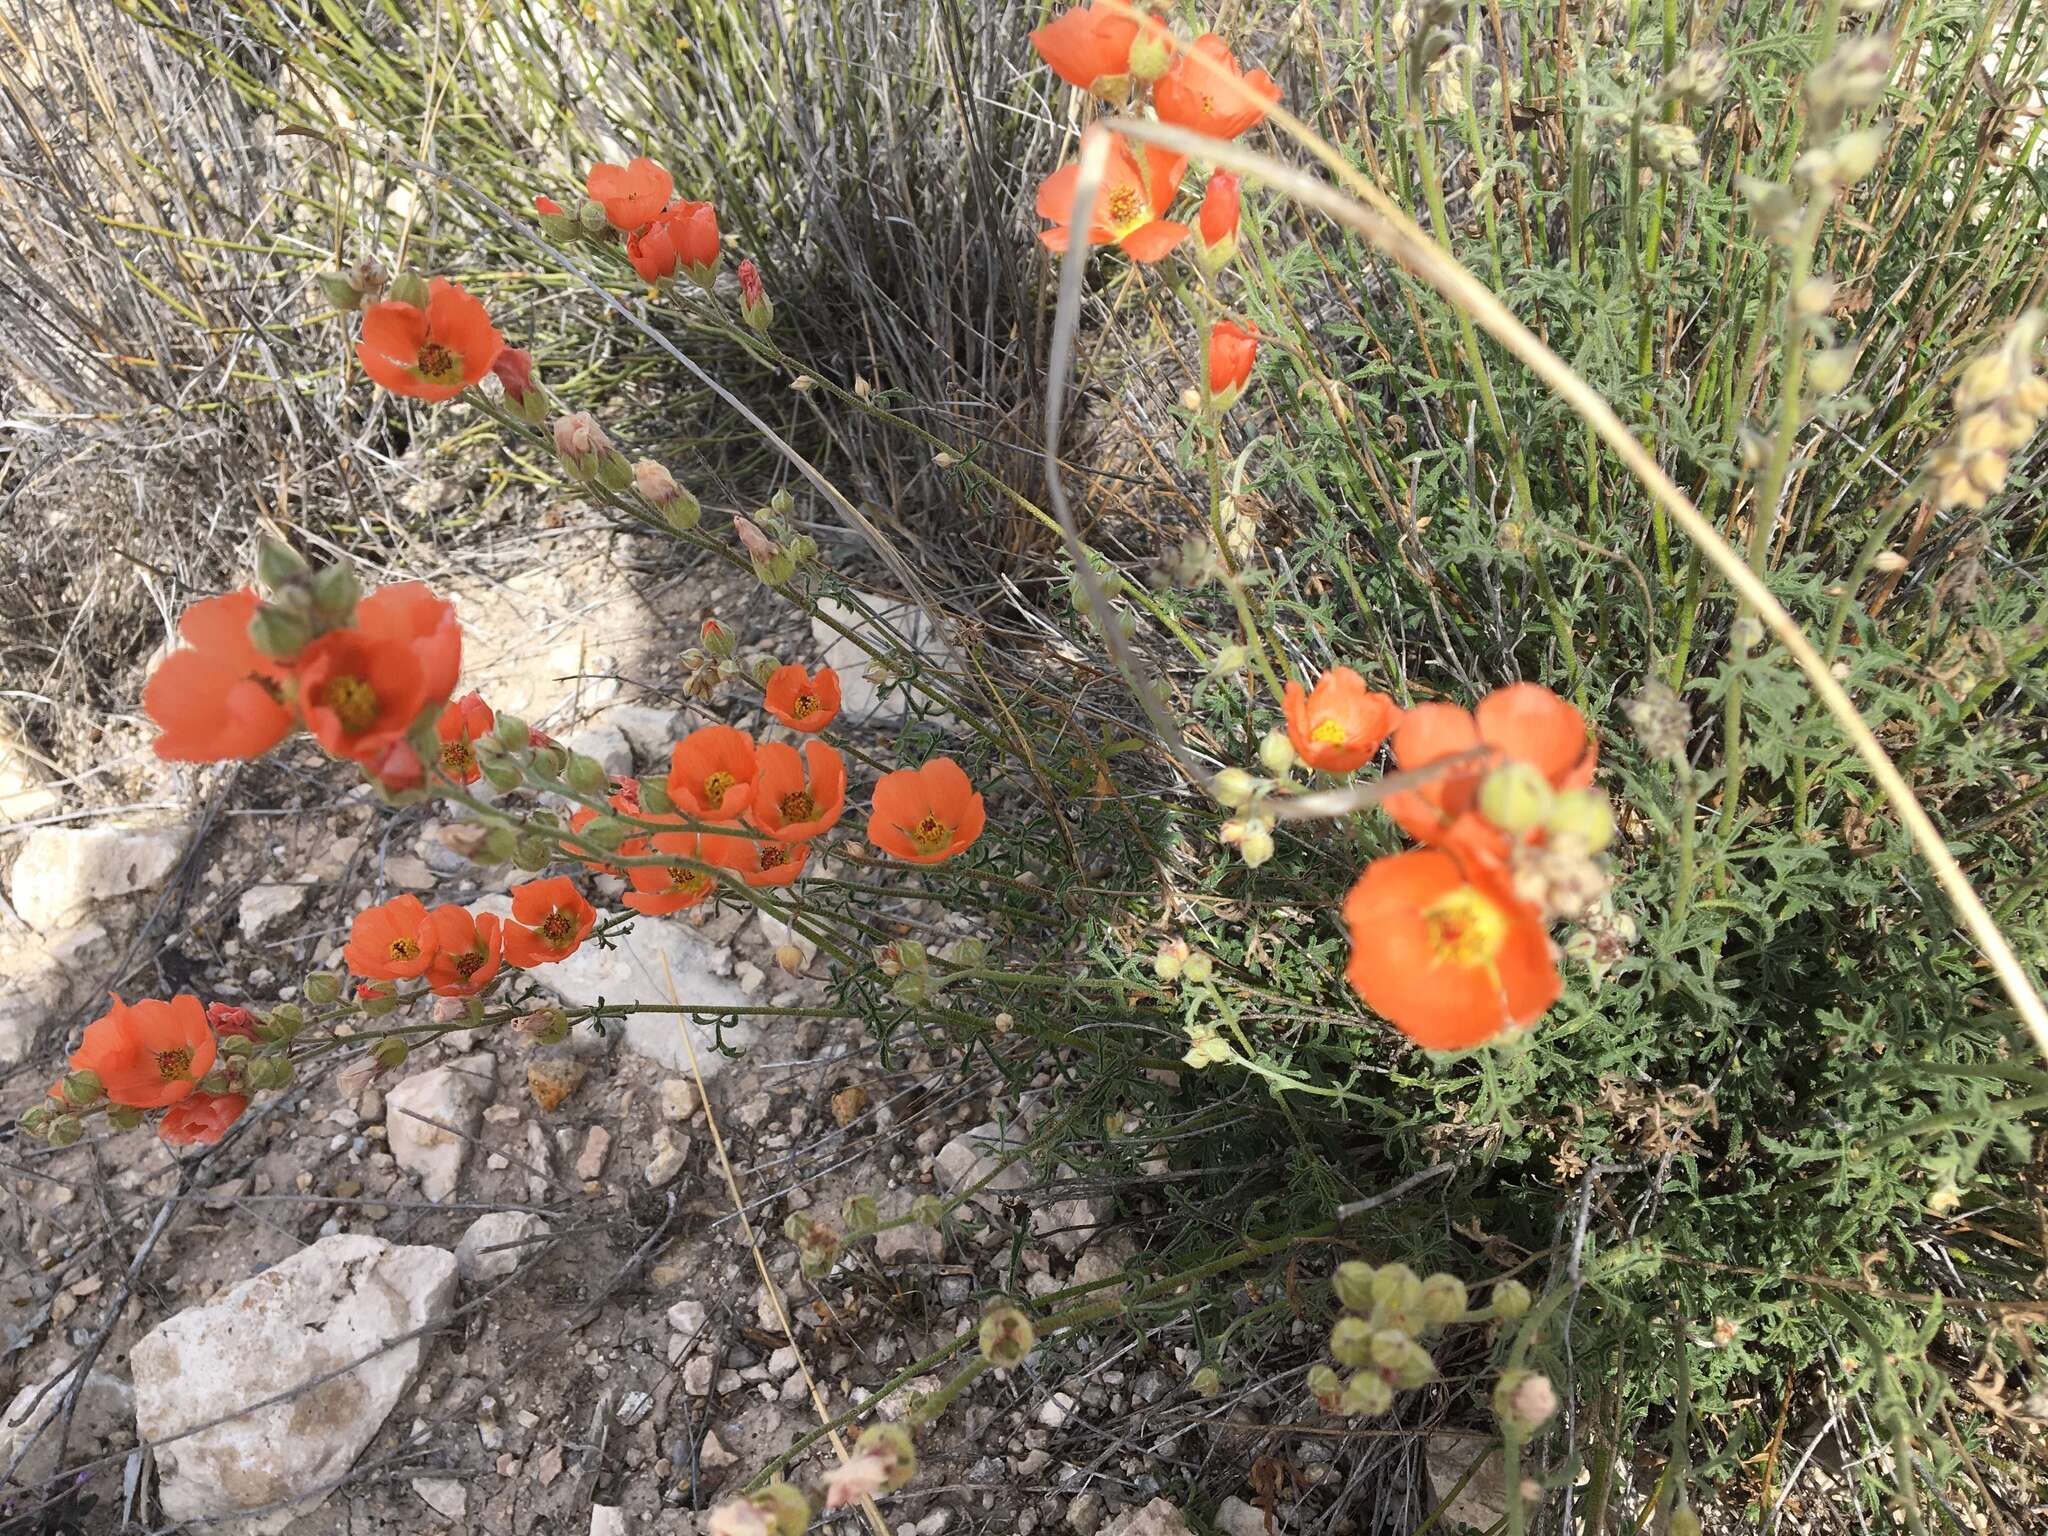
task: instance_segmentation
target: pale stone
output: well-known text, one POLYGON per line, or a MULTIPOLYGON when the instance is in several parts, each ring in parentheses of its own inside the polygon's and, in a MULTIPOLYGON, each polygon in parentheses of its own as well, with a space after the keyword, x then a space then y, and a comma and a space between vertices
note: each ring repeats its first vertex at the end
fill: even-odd
POLYGON ((645 772, 665 773, 668 769, 672 745, 684 734, 678 711, 641 705, 619 704, 606 709, 594 724, 615 731, 627 741, 634 759, 645 772))
MULTIPOLYGON (((24 748, 4 734, 0 734, 0 825, 30 821, 61 809, 60 795, 48 785, 46 771, 24 748)), ((4 1468, 5 1460, 0 1457, 0 1468, 4 1468)))
POLYGON ((169 830, 117 825, 90 827, 42 827, 32 832, 24 843, 11 876, 12 903, 23 921, 38 933, 68 927, 88 918, 101 901, 154 889, 170 874, 182 852, 183 834, 169 830))
POLYGON ((467 1483, 451 1478, 416 1478, 411 1480, 411 1486, 415 1494, 437 1515, 461 1525, 467 1520, 468 1492, 467 1483))
MULTIPOLYGON (((901 1226, 884 1228, 874 1236, 874 1251, 877 1261, 885 1265, 936 1260, 942 1252, 942 1236, 939 1231, 914 1221, 901 1226)), ((900 1188, 884 1195, 879 1203, 879 1213, 886 1221, 907 1215, 914 1200, 913 1192, 900 1188)))
POLYGON ((1190 1536, 1190 1530, 1179 1509, 1162 1496, 1144 1506, 1128 1510, 1117 1516, 1100 1532, 1098 1536, 1190 1536))
POLYGON ((1063 1391, 1055 1391, 1039 1407, 1035 1416, 1037 1423, 1049 1429, 1057 1429, 1063 1426, 1072 1415, 1077 1403, 1073 1396, 1063 1391))
MULTIPOLYGON (((635 914, 631 930, 614 934, 611 950, 587 943, 566 959, 537 966, 526 974, 571 1007, 590 1007, 602 1001, 617 1003, 674 1001, 712 1008, 745 1006, 747 999, 734 983, 715 974, 717 951, 689 928, 665 919, 635 914)), ((729 1062, 715 1047, 716 1036, 707 1014, 636 1013, 606 1027, 622 1035, 627 1048, 674 1072, 687 1072, 691 1063, 680 1032, 687 1027, 694 1042, 698 1066, 707 1081, 717 1076, 729 1062)), ((752 1043, 757 1031, 743 1017, 723 1032, 727 1045, 741 1050, 752 1043)), ((509 897, 489 896, 470 907, 471 912, 510 913, 509 897)), ((579 1023, 572 1038, 588 1038, 589 1025, 579 1023)))
MULTIPOLYGON (((961 1133, 940 1149, 935 1160, 935 1172, 950 1193, 959 1194, 980 1185, 973 1202, 993 1211, 999 1195, 1030 1188, 1035 1181, 1027 1159, 1020 1155, 1027 1144, 1026 1130, 1015 1122, 1002 1127, 990 1122, 961 1133)), ((1070 1257, 1080 1251, 1112 1213, 1112 1206, 1105 1198, 1094 1196, 1073 1196, 1033 1203, 1031 1217, 1032 1230, 1058 1251, 1070 1257)), ((1051 1177, 1064 1183, 1077 1177, 1069 1167, 1056 1167, 1051 1177)))
POLYGON ((656 1132, 651 1143, 651 1154, 644 1168, 644 1176, 649 1186, 657 1188, 667 1185, 681 1172, 686 1163, 690 1149, 690 1140, 686 1137, 678 1138, 664 1126, 656 1132))
POLYGON ((410 854, 393 856, 384 860, 381 866, 381 874, 387 883, 401 890, 420 892, 431 890, 438 884, 439 878, 423 859, 410 854))
POLYGON ((630 1526, 628 1512, 621 1506, 593 1505, 591 1511, 590 1536, 629 1536, 630 1526))
POLYGON ((431 1201, 445 1201, 453 1194, 471 1143, 479 1129, 483 1108, 494 1090, 496 1060, 491 1054, 479 1052, 405 1078, 386 1092, 386 1127, 391 1152, 400 1167, 419 1176, 422 1193, 431 1201))
POLYGON ((1463 1481, 1463 1486, 1444 1510, 1444 1521, 1483 1530, 1500 1523, 1506 1512, 1506 1485, 1498 1443, 1480 1438, 1439 1433, 1430 1435, 1426 1443, 1426 1466, 1436 1501, 1441 1501, 1463 1481), (1474 1462, 1481 1463, 1467 1479, 1474 1462))
POLYGON ((611 1144, 610 1132, 602 1126, 591 1126, 587 1132, 573 1168, 578 1178, 587 1181, 596 1179, 601 1175, 611 1144))
POLYGON ((690 1120, 697 1111, 699 1100, 694 1084, 686 1078, 671 1078, 663 1081, 660 1087, 660 1102, 664 1118, 680 1122, 690 1120))
POLYGON ((306 885, 262 883, 249 887, 241 897, 238 910, 240 928, 244 938, 253 940, 262 938, 286 919, 299 911, 307 899, 309 889, 306 885))
POLYGON ((941 672, 957 669, 959 657, 939 638, 929 617, 917 605, 859 594, 862 605, 875 615, 874 619, 831 597, 819 596, 811 630, 822 662, 837 672, 842 690, 841 718, 848 722, 903 719, 907 700, 915 698, 919 715, 936 723, 950 723, 952 717, 912 688, 893 683, 884 688, 866 676, 873 650, 892 657, 898 644, 915 656, 924 669, 941 672))
POLYGON ((540 1245, 532 1240, 548 1236, 552 1229, 547 1220, 532 1212, 491 1212, 481 1216, 468 1227, 454 1249, 461 1277, 474 1284, 505 1278, 540 1251, 540 1245))
POLYGON ((218 1302, 180 1312, 144 1336, 131 1351, 138 1429, 154 1445, 162 1510, 172 1523, 220 1518, 284 1501, 307 1500, 240 1523, 239 1530, 274 1536, 326 1497, 324 1486, 342 1478, 413 1383, 429 1342, 421 1333, 446 1319, 453 1300, 458 1269, 453 1255, 435 1246, 399 1247, 368 1234, 335 1234, 230 1289, 218 1302))
POLYGON ((0 1413, 0 1474, 23 1455, 13 1474, 15 1483, 32 1487, 54 1478, 63 1467, 75 1467, 133 1442, 134 1399, 129 1385, 117 1377, 97 1370, 89 1374, 80 1389, 61 1466, 57 1455, 60 1412, 70 1384, 71 1371, 68 1366, 23 1387, 0 1413))
POLYGON ((1223 1536, 1271 1536, 1264 1512, 1234 1496, 1225 1499, 1217 1510, 1216 1523, 1223 1536))
POLYGON ((14 1065, 26 1061, 34 1052, 41 1029, 60 1007, 60 1000, 50 989, 38 987, 0 996, 0 1065, 14 1065))
POLYGON ((634 769, 634 754, 627 737, 621 730, 605 724, 595 724, 568 735, 560 744, 568 752, 596 760, 610 778, 617 779, 632 776, 634 769))
POLYGON ((695 1336, 704 1327, 707 1317, 707 1308, 700 1299, 684 1298, 673 1304, 667 1311, 666 1317, 669 1328, 687 1339, 695 1336))

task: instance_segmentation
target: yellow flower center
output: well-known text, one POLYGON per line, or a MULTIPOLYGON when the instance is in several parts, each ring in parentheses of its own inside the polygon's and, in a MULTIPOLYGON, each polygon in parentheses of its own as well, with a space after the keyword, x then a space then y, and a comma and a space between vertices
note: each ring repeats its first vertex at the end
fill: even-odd
POLYGON ((192 1050, 183 1046, 156 1054, 156 1060, 161 1078, 166 1082, 181 1080, 190 1076, 193 1057, 192 1050))
POLYGON ((1133 185, 1121 185, 1110 191, 1104 205, 1104 221, 1111 228, 1124 232, 1144 222, 1148 210, 1141 191, 1133 185))
POLYGON ((920 852, 933 852, 947 844, 951 837, 951 828, 933 815, 928 815, 910 829, 910 837, 920 852))
POLYGON ((329 680, 322 692, 321 703, 334 713, 348 734, 364 732, 376 720, 378 712, 378 696, 373 686, 366 680, 353 675, 345 675, 329 680))
POLYGON ((1348 742, 1348 735, 1344 725, 1333 719, 1326 719, 1315 725, 1311 732, 1311 739, 1317 743, 1335 746, 1343 746, 1348 742))
POLYGON ((695 894, 709 887, 711 883, 710 877, 700 871, 681 865, 665 866, 672 894, 695 894))
POLYGON ((537 932, 548 946, 559 949, 566 948, 574 939, 576 932, 575 918, 567 911, 555 909, 538 926, 537 932))
POLYGON ((718 770, 707 776, 704 782, 703 796, 707 809, 716 810, 721 808, 724 795, 737 781, 734 775, 723 770, 718 770))
POLYGON ((791 823, 800 823, 810 820, 816 815, 817 809, 813 796, 806 789, 783 796, 778 806, 785 821, 791 823))
POLYGON ((388 946, 388 958, 395 963, 408 963, 416 959, 420 953, 420 945, 412 937, 400 937, 392 940, 388 946))
POLYGON ((419 350, 415 369, 424 380, 440 383, 450 382, 461 378, 461 356, 437 341, 427 341, 419 350))
POLYGON ((1428 942, 1437 963, 1468 969, 1490 965, 1504 945, 1508 931, 1508 918, 1499 907, 1471 886, 1463 886, 1443 896, 1422 911, 1428 942))
POLYGON ((810 693, 800 693, 791 704, 791 715, 798 719, 806 718, 817 710, 819 706, 817 697, 810 693))
POLYGON ((451 779, 465 782, 476 766, 475 753, 466 741, 444 743, 439 757, 444 773, 451 779))

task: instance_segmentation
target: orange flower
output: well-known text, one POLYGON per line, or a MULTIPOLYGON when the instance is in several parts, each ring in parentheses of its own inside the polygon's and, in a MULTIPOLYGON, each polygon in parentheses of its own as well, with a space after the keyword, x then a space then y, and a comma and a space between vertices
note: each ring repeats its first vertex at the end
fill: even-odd
POLYGON ((1228 319, 1212 325, 1209 352, 1209 383, 1212 408, 1220 412, 1235 404, 1242 394, 1255 363, 1258 347, 1258 334, 1228 319))
POLYGON ((249 1099, 243 1094, 195 1092, 169 1107, 159 1125, 159 1135, 164 1142, 174 1145, 216 1144, 247 1108, 249 1099))
POLYGON ((1343 911, 1353 944, 1346 977, 1369 1005, 1426 1050, 1459 1050, 1482 1044, 1507 1030, 1532 1023, 1560 996, 1562 983, 1539 915, 1513 898, 1504 881, 1485 871, 1469 876, 1450 855, 1430 850, 1417 850, 1373 860, 1347 896, 1343 911))
POLYGON ((914 770, 901 770, 885 775, 875 786, 867 835, 871 844, 897 857, 919 864, 937 864, 962 852, 980 836, 986 822, 982 797, 975 792, 965 772, 951 758, 939 757, 914 770))
MULTIPOLYGON (((1137 262, 1155 262, 1171 252, 1188 234, 1187 226, 1163 218, 1177 193, 1188 160, 1147 145, 1142 164, 1126 139, 1115 136, 1086 237, 1092 243, 1118 245, 1137 262)), ((1041 184, 1035 204, 1038 215, 1055 226, 1041 232, 1040 238, 1051 251, 1066 251, 1070 239, 1080 170, 1078 162, 1060 167, 1041 184)))
POLYGON ((778 842, 798 842, 818 836, 834 827, 844 810, 846 775, 843 756, 826 742, 813 740, 805 742, 801 763, 796 748, 777 741, 760 745, 754 794, 747 816, 754 826, 778 842))
POLYGON ((407 735, 422 712, 449 697, 460 670, 461 634, 453 607, 419 583, 403 583, 381 588, 359 605, 355 627, 326 633, 306 648, 295 665, 301 705, 309 730, 330 754, 376 768, 407 735))
POLYGON ((205 1011, 208 1024, 218 1039, 233 1035, 239 1035, 252 1041, 261 1039, 260 1022, 256 1014, 246 1008, 219 1002, 208 1003, 205 1011))
POLYGON ((68 1058, 73 1071, 89 1071, 97 1076, 108 1099, 115 1104, 144 1109, 165 1107, 185 1098, 214 1067, 217 1045, 198 998, 182 993, 169 1001, 148 999, 129 1006, 114 994, 109 1011, 87 1026, 80 1048, 68 1058))
POLYGON ((1510 839, 1476 812, 1479 789, 1488 771, 1509 758, 1533 764, 1557 790, 1582 789, 1592 782, 1598 751, 1578 710, 1552 692, 1536 684, 1518 683, 1492 692, 1471 712, 1450 704, 1423 704, 1408 711, 1392 736, 1393 759, 1398 770, 1413 771, 1468 752, 1477 754, 1420 788, 1392 793, 1383 803, 1388 814, 1411 837, 1431 846, 1448 846, 1472 863, 1499 863, 1508 856, 1510 839))
POLYGON ((445 777, 457 784, 473 784, 482 774, 474 747, 474 743, 494 729, 495 713, 476 691, 446 705, 437 722, 436 733, 440 741, 439 766, 445 777))
POLYGON ((344 959, 351 973, 387 981, 424 975, 435 962, 440 939, 421 900, 408 893, 358 913, 352 923, 350 939, 344 950, 344 959))
POLYGON ((813 732, 823 729, 836 715, 841 705, 841 690, 836 671, 827 665, 812 675, 796 663, 778 667, 769 677, 765 691, 765 707, 782 724, 798 731, 813 732))
POLYGON ((700 285, 709 286, 716 272, 721 244, 715 209, 711 203, 679 200, 658 214, 649 223, 628 238, 626 255, 642 279, 650 284, 675 273, 679 265, 700 285))
POLYGON ((1321 673, 1312 691, 1305 691, 1299 683, 1290 681, 1285 688, 1284 703, 1289 740, 1298 756, 1311 768, 1333 773, 1352 772, 1369 761, 1400 718, 1400 710, 1386 694, 1368 690, 1360 676, 1350 668, 1338 666, 1321 673))
POLYGON ((253 587, 194 603, 180 618, 179 628, 186 645, 170 653, 151 675, 142 694, 145 711, 160 730, 153 749, 164 760, 193 762, 258 757, 290 733, 296 720, 284 697, 288 668, 258 652, 249 639, 249 627, 261 602, 253 587))
MULTIPOLYGON (((668 817, 654 817, 642 807, 639 801, 639 781, 632 776, 612 781, 615 787, 607 797, 607 804, 622 816, 658 820, 673 820, 668 817)), ((559 849, 566 856, 578 859, 593 873, 625 877, 627 870, 611 863, 586 857, 582 850, 564 842, 559 849)), ((585 806, 570 817, 570 829, 579 833, 599 819, 601 813, 585 806)), ((644 838, 628 838, 617 851, 628 858, 644 853, 644 838)))
POLYGON ((1220 35, 1207 32, 1179 54, 1171 68, 1159 79, 1154 90, 1154 108, 1161 121, 1212 137, 1232 140, 1263 119, 1267 105, 1279 99, 1280 88, 1262 68, 1245 75, 1220 35))
POLYGON ((1112 101, 1125 99, 1133 69, 1133 46, 1142 35, 1161 61, 1172 45, 1171 34, 1159 18, 1136 11, 1126 0, 1098 0, 1092 4, 1076 7, 1030 33, 1030 41, 1038 53, 1063 81, 1112 101))
POLYGON ((435 949, 425 974, 430 990, 438 996, 465 997, 482 993, 497 974, 503 959, 504 938, 500 920, 494 913, 473 914, 459 904, 438 905, 427 914, 435 939, 435 949))
POLYGON ((809 844, 729 834, 705 834, 700 838, 699 856, 709 862, 739 874, 744 883, 751 887, 786 886, 796 879, 808 856, 809 844))
POLYGON ((523 883, 512 888, 513 920, 504 927, 503 956, 505 964, 524 969, 561 960, 574 953, 595 925, 596 911, 566 876, 523 883))
POLYGON ((667 791, 677 807, 691 817, 712 822, 736 821, 751 803, 756 766, 756 748, 751 736, 727 725, 701 727, 673 747, 667 791))
POLYGON ((673 176, 651 159, 639 156, 623 167, 606 163, 595 164, 586 176, 587 195, 601 204, 610 223, 620 231, 631 232, 650 222, 666 205, 673 191, 673 176))
POLYGON ((432 402, 447 401, 475 384, 491 370, 504 344, 484 305, 457 285, 437 276, 429 284, 429 301, 425 309, 389 299, 371 306, 363 318, 361 339, 356 350, 358 361, 372 380, 391 392, 432 402))
POLYGON ((626 906, 649 915, 663 915, 699 905, 713 893, 718 883, 713 875, 684 861, 701 858, 699 836, 690 832, 657 833, 641 851, 673 857, 677 862, 665 865, 632 865, 627 871, 633 888, 622 897, 626 906))

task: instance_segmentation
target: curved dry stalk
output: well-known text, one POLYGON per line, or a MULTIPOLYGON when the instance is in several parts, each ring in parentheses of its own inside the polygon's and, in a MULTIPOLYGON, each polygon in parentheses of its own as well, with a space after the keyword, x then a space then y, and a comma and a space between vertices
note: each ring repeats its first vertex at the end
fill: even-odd
MULTIPOLYGON (((1359 194, 1355 197, 1262 153, 1158 123, 1125 117, 1087 130, 1072 229, 1088 228, 1111 131, 1247 173, 1353 230, 1461 310, 1529 368, 1589 425, 1696 544, 1737 595, 1751 605, 1793 658, 1876 780, 2007 994, 2044 1060, 2048 1060, 2048 1006, 1918 799, 1800 625, 1664 471, 1598 392, 1515 317, 1492 291, 1297 118, 1276 106, 1268 112, 1359 194)), ((1084 247, 1066 254, 1049 365, 1048 436, 1056 442, 1058 402, 1079 306, 1084 247)), ((1055 493, 1055 509, 1065 531, 1072 528, 1062 495, 1055 493)), ((1093 604, 1097 585, 1083 580, 1093 604)))

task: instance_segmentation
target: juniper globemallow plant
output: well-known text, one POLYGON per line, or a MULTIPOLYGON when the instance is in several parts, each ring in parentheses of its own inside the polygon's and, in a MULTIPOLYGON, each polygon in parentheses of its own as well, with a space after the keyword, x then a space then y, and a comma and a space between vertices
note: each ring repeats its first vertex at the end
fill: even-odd
POLYGON ((170 1145, 211 1145, 218 1142, 247 1109, 249 1101, 246 1095, 235 1093, 213 1093, 196 1091, 168 1107, 159 1124, 159 1137, 170 1145))
POLYGON ((519 884, 512 889, 512 920, 503 926, 503 962, 520 970, 563 960, 577 950, 596 924, 596 910, 568 877, 556 877, 519 884))
POLYGON ((1162 122, 1213 138, 1234 139, 1258 123, 1265 115, 1266 107, 1280 98, 1280 88, 1262 68, 1244 73, 1225 41, 1215 33, 1206 33, 1178 53, 1171 67, 1156 82, 1153 92, 1154 109, 1162 122))
POLYGON ((912 863, 937 864, 956 856, 977 841, 986 823, 982 796, 975 792, 967 774, 950 758, 940 757, 916 769, 896 771, 883 776, 874 788, 867 834, 869 842, 882 851, 912 863))
POLYGON ((349 940, 342 954, 351 973, 379 980, 411 979, 425 975, 434 962, 439 943, 438 933, 419 897, 407 893, 359 912, 353 921, 349 940))
POLYGON ((756 746, 751 736, 726 724, 701 727, 673 747, 667 784, 669 795, 679 809, 694 818, 718 823, 738 820, 752 803, 756 770, 756 746))
POLYGON ((434 954, 424 974, 430 991, 438 996, 459 998, 480 995, 495 980, 503 962, 503 929, 499 916, 489 913, 473 914, 460 904, 444 904, 431 909, 428 916, 435 943, 434 954))
POLYGON ((403 583, 381 588, 358 605, 354 625, 317 636, 293 662, 299 701, 308 731, 331 756, 353 760, 390 785, 403 776, 396 766, 410 756, 410 770, 420 767, 406 739, 422 713, 449 698, 461 670, 461 633, 453 607, 419 583, 403 583))
MULTIPOLYGON (((1147 145, 1141 157, 1123 136, 1114 136, 1085 237, 1092 244, 1116 245, 1138 263, 1156 262, 1172 252, 1188 235, 1188 226, 1163 217, 1177 195, 1188 159, 1147 145)), ((1080 169, 1077 161, 1060 167, 1043 181, 1036 196, 1035 211, 1053 227, 1041 231, 1040 238, 1048 249, 1063 253, 1070 243, 1080 169)))
POLYGON ((477 742, 491 734, 495 724, 495 713, 477 692, 473 691, 446 705, 436 722, 436 737, 440 743, 437 765, 442 775, 453 783, 465 785, 476 782, 481 776, 481 767, 475 748, 477 742))
POLYGON ((433 403, 449 400, 478 383, 493 368, 505 344, 483 304, 458 285, 437 276, 429 284, 425 306, 389 299, 373 305, 364 313, 361 339, 355 351, 359 362, 371 379, 390 392, 433 403))
POLYGON ((764 706, 779 722, 792 729, 808 733, 821 730, 831 723, 841 707, 842 697, 840 682, 836 671, 827 665, 812 673, 797 664, 787 664, 771 672, 764 690, 764 706))
POLYGON ((191 994, 180 994, 169 1000, 145 999, 130 1005, 114 994, 108 1011, 87 1025, 80 1047, 68 1059, 74 1073, 92 1073, 108 1101, 136 1109, 163 1108, 189 1096, 214 1067, 218 1045, 199 1000, 191 994))
POLYGON ((668 864, 636 864, 626 867, 631 888, 621 897, 625 905, 646 915, 667 915, 699 905, 713 894, 717 885, 716 878, 694 862, 702 859, 699 834, 687 831, 656 833, 640 850, 642 856, 664 856, 676 861, 668 864))
POLYGON ((252 587, 194 603, 179 619, 182 647, 171 652, 150 676, 142 697, 145 711, 160 730, 152 746, 158 757, 171 761, 200 762, 255 758, 272 749, 294 729, 298 720, 288 698, 289 668, 255 648, 249 632, 262 601, 252 587))
POLYGON ((754 791, 747 814, 748 820, 771 839, 785 843, 808 841, 832 829, 843 813, 847 784, 845 764, 842 755, 827 743, 815 739, 804 742, 801 756, 794 746, 772 741, 759 746, 754 791))
POLYGON ((1368 688, 1358 673, 1342 665, 1324 671, 1310 691, 1291 681, 1285 686, 1284 701, 1288 741, 1299 760, 1311 768, 1330 773, 1351 773, 1371 760, 1402 716, 1391 697, 1368 688))

